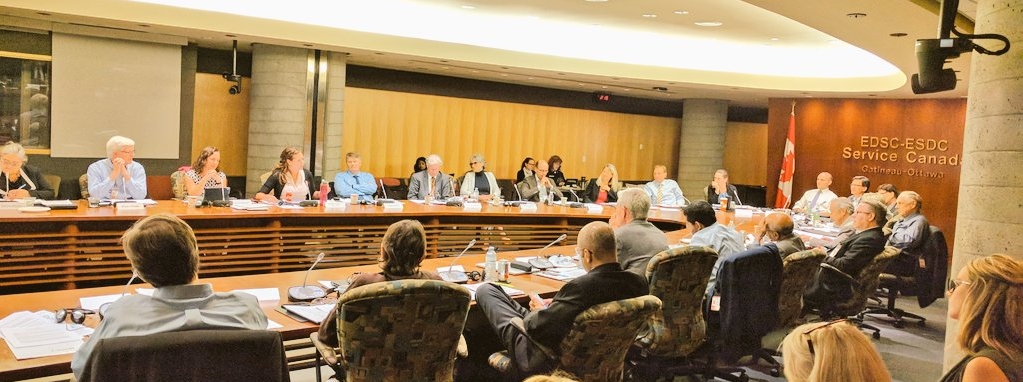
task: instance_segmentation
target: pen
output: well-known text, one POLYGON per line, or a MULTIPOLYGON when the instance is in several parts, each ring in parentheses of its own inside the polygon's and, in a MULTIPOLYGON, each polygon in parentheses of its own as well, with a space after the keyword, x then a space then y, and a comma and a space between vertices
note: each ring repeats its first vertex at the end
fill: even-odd
POLYGON ((22 185, 17 188, 19 189, 24 189, 26 186, 26 184, 22 184, 22 185))

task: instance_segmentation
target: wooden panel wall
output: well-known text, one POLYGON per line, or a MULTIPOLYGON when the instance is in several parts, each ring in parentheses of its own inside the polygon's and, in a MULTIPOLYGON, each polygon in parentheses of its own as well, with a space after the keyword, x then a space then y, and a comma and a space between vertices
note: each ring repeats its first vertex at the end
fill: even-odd
MULTIPOLYGON (((724 152, 724 168, 729 171, 729 181, 736 184, 767 186, 767 124, 736 122, 729 122, 726 128, 725 147, 729 149, 724 152)), ((708 179, 712 178, 713 174, 709 174, 708 179)))
POLYGON ((242 176, 246 174, 248 140, 249 110, 249 92, 251 88, 250 78, 242 77, 242 93, 235 95, 229 94, 228 90, 233 83, 225 80, 220 74, 197 73, 194 108, 191 157, 187 159, 189 165, 195 160, 201 150, 207 146, 217 147, 221 153, 221 168, 228 176, 242 176))
POLYGON ((668 118, 448 97, 347 87, 346 92, 342 152, 357 151, 363 156, 363 169, 377 176, 409 177, 416 157, 436 153, 444 159, 443 172, 460 175, 469 169, 468 162, 472 153, 482 153, 487 161, 487 169, 500 178, 514 178, 524 156, 546 159, 555 153, 563 158, 566 178, 596 177, 606 163, 615 163, 622 179, 649 179, 654 164, 665 164, 670 174, 675 171, 678 153, 680 118, 668 118))
MULTIPOLYGON (((872 193, 881 183, 891 183, 901 191, 912 190, 920 193, 924 201, 923 212, 931 223, 944 230, 947 238, 954 238, 966 108, 966 99, 890 100, 843 99, 798 99, 796 105, 796 167, 793 185, 794 198, 813 187, 817 173, 828 170, 836 177, 831 189, 841 196, 850 195, 849 185, 853 176, 864 175, 870 179, 872 193), (910 147, 905 147, 907 139, 911 139, 910 147)), ((772 99, 769 104, 768 161, 768 201, 774 200, 792 103, 792 99, 772 99)))

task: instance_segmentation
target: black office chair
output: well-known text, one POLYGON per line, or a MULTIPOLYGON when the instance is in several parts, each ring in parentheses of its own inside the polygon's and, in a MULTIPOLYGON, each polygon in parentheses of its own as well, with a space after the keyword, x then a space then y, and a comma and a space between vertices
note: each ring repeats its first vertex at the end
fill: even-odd
POLYGON ((88 359, 79 382, 133 381, 156 382, 205 381, 230 382, 264 381, 269 382, 289 382, 290 378, 280 332, 272 331, 235 329, 231 330, 194 330, 162 333, 143 336, 131 336, 107 338, 99 340, 88 359))
POLYGON ((885 273, 880 274, 879 287, 887 301, 885 305, 867 309, 863 314, 883 314, 893 319, 892 323, 895 328, 903 328, 905 318, 916 319, 921 327, 926 325, 926 318, 894 306, 898 296, 909 289, 916 293, 919 307, 925 308, 938 298, 943 297, 947 278, 948 250, 944 235, 940 228, 932 225, 924 249, 921 254, 915 274, 911 276, 901 276, 885 273))
POLYGON ((866 304, 868 297, 873 295, 879 285, 879 277, 882 271, 900 252, 898 248, 887 246, 881 253, 876 256, 854 277, 827 263, 821 263, 821 269, 825 272, 831 272, 848 282, 852 287, 852 297, 845 301, 835 301, 820 308, 818 312, 822 320, 830 320, 842 316, 857 324, 858 328, 871 330, 873 338, 880 339, 880 329, 876 327, 863 322, 863 315, 866 311, 866 304))

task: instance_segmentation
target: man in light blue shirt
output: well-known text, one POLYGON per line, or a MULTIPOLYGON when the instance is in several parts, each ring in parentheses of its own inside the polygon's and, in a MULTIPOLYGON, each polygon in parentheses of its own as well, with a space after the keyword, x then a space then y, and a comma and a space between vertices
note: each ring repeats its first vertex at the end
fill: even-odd
POLYGON ((652 204, 657 205, 680 206, 685 205, 685 199, 681 190, 677 182, 671 179, 667 179, 666 165, 655 165, 653 172, 653 181, 647 183, 643 188, 651 200, 652 204))
POLYGON ((106 145, 108 159, 102 159, 90 165, 87 170, 88 190, 90 197, 96 197, 102 199, 145 199, 147 195, 147 180, 145 171, 142 165, 134 161, 135 147, 135 142, 127 137, 115 136, 109 139, 106 145))
POLYGON ((355 152, 348 152, 346 156, 347 171, 341 172, 335 175, 334 184, 335 194, 341 198, 348 198, 352 195, 358 195, 359 200, 373 200, 373 196, 377 189, 374 176, 367 172, 360 171, 362 162, 359 154, 355 152))
POLYGON ((714 290, 717 272, 727 257, 744 251, 743 236, 733 228, 718 223, 715 211, 709 203, 701 200, 692 203, 683 210, 687 221, 694 233, 691 239, 690 245, 709 247, 717 251, 718 255, 708 282, 707 291, 714 290))

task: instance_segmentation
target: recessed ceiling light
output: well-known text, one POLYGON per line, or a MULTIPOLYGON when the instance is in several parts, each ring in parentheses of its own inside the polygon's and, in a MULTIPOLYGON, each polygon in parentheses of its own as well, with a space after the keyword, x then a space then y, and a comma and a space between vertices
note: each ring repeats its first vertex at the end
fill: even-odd
POLYGON ((891 38, 892 37, 904 37, 908 35, 907 33, 900 32, 890 33, 891 38))
POLYGON ((505 73, 502 73, 501 76, 504 77, 508 77, 509 75, 505 73))
POLYGON ((450 67, 446 66, 442 66, 441 69, 446 70, 450 69, 450 67))
POLYGON ((779 38, 775 37, 772 37, 768 40, 773 41, 779 41, 779 38))
POLYGON ((472 70, 472 73, 476 74, 481 72, 477 70, 472 70))
POLYGON ((688 15, 689 13, 689 11, 683 10, 677 10, 673 12, 673 13, 677 15, 688 15))
POLYGON ((462 5, 461 8, 464 9, 471 10, 476 8, 475 6, 469 5, 462 5))
POLYGON ((658 16, 655 14, 643 14, 642 17, 647 18, 655 18, 658 16))
POLYGON ((602 86, 602 89, 608 89, 608 86, 602 86))
POLYGON ((856 19, 863 17, 866 17, 867 15, 866 13, 858 12, 851 12, 853 13, 849 13, 845 16, 856 19))
POLYGON ((47 16, 51 16, 51 14, 46 12, 37 12, 38 15, 47 16))
POLYGON ((698 26, 707 27, 717 27, 722 25, 722 22, 710 21, 705 21, 703 22, 695 22, 694 24, 698 26))
POLYGON ((609 0, 583 0, 586 2, 606 2, 609 0))

